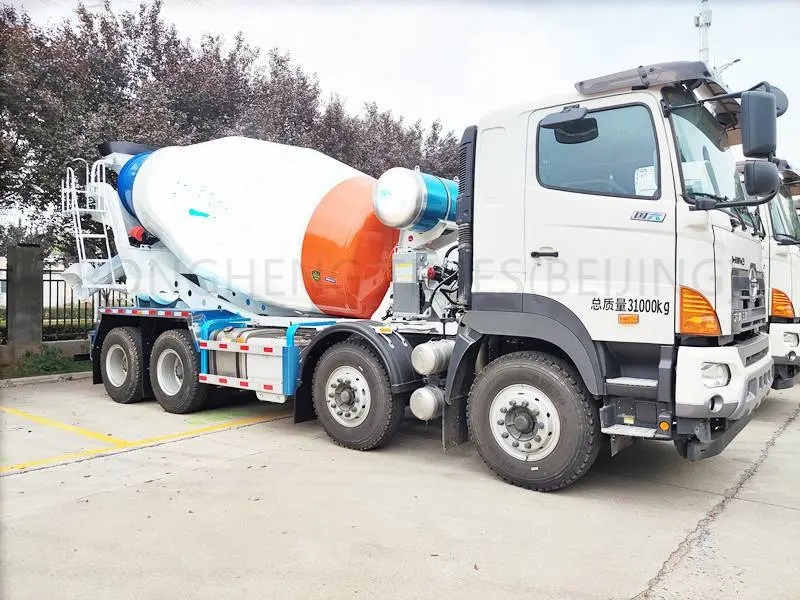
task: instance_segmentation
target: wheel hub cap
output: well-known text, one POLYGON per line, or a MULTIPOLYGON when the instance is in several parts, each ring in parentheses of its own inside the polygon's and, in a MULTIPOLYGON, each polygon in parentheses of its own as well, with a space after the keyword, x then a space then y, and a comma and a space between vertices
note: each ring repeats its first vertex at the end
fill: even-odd
POLYGON ((356 367, 343 366, 335 369, 328 378, 326 384, 327 395, 326 404, 329 412, 337 422, 347 427, 355 427, 364 422, 369 412, 371 402, 370 389, 363 375, 356 367))
POLYGON ((513 419, 513 426, 522 434, 530 433, 536 423, 535 419, 528 412, 518 412, 513 419))
POLYGON ((175 350, 168 349, 161 353, 157 360, 156 373, 158 382, 161 388, 167 395, 172 396, 178 393, 182 387, 184 371, 182 360, 175 350))
POLYGON ((515 384, 502 389, 492 401, 489 411, 490 424, 494 439, 503 451, 518 460, 525 461, 538 461, 543 459, 555 449, 560 436, 560 421, 558 413, 550 397, 537 388, 527 384, 515 384))
POLYGON ((115 343, 109 350, 106 357, 106 374, 111 384, 115 387, 120 387, 124 385, 128 375, 128 361, 127 356, 121 345, 115 343))

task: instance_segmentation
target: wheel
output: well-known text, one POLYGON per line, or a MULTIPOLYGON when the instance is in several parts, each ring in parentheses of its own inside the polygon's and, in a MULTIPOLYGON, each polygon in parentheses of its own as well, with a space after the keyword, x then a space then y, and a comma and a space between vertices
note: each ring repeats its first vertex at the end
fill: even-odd
POLYGON ((601 440, 598 408, 574 369, 564 361, 543 352, 527 351, 505 355, 490 363, 477 377, 469 393, 467 410, 469 430, 479 453, 488 466, 504 480, 519 486, 540 491, 556 490, 572 484, 587 472, 597 458, 601 440))
POLYGON ((201 409, 205 405, 208 394, 208 386, 199 382, 200 365, 198 352, 197 354, 189 331, 184 329, 173 329, 164 332, 157 338, 152 350, 150 360, 150 381, 156 399, 165 411, 178 414, 190 413, 201 409))
POLYGON ((312 398, 315 409, 323 428, 332 440, 342 446, 359 450, 368 450, 382 446, 395 434, 403 418, 405 405, 402 399, 391 394, 386 368, 375 352, 364 343, 357 341, 345 341, 333 345, 323 353, 315 369, 312 387, 312 398))
POLYGON ((116 403, 127 404, 142 401, 142 391, 140 383, 143 376, 143 362, 141 336, 139 329, 132 327, 117 327, 108 332, 103 341, 100 358, 100 367, 102 379, 107 393, 116 403))

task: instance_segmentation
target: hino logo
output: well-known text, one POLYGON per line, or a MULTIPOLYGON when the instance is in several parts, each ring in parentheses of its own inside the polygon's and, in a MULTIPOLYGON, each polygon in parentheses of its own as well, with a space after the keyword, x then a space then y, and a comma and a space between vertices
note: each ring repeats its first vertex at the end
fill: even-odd
POLYGON ((749 271, 749 281, 750 285, 749 288, 750 294, 750 298, 752 299, 757 297, 759 292, 759 286, 756 268, 752 264, 749 271))
POLYGON ((741 266, 745 266, 745 260, 743 257, 733 256, 731 258, 733 264, 736 264, 741 266))

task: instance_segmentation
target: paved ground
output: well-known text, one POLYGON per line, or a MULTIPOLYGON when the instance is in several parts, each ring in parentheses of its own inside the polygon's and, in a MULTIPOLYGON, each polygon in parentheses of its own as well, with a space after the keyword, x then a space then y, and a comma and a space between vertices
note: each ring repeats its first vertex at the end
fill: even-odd
POLYGON ((509 486, 492 477, 469 444, 445 455, 439 448, 438 430, 409 420, 390 449, 368 453, 349 452, 330 443, 316 423, 293 425, 285 407, 249 402, 230 404, 188 417, 164 414, 153 402, 121 407, 104 397, 102 387, 75 381, 1 389, 2 597, 6 600, 110 597, 116 600, 145 599, 474 598, 606 599, 611 598, 800 599, 800 391, 773 394, 750 425, 721 456, 696 464, 684 463, 669 445, 642 444, 601 462, 574 487, 555 494, 538 494, 509 486))

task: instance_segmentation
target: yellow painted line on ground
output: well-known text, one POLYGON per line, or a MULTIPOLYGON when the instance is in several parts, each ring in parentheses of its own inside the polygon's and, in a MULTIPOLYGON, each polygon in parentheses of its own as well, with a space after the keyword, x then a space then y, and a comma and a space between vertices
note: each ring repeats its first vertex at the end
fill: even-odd
POLYGON ((130 442, 116 438, 112 436, 53 420, 46 417, 37 416, 18 409, 0 406, 0 411, 20 417, 36 423, 52 427, 87 437, 120 447, 128 446, 130 442))
MULTIPOLYGON (((141 439, 133 441, 124 441, 124 445, 120 444, 111 447, 86 450, 0 467, 0 474, 8 473, 58 463, 104 454, 114 454, 119 452, 148 446, 218 431, 273 421, 290 416, 290 413, 280 413, 266 417, 257 417, 245 418, 225 423, 184 431, 178 433, 141 439)), ((16 409, 6 409, 6 407, 0 407, 5 412, 16 409)))
POLYGON ((115 452, 122 447, 105 447, 107 448, 93 449, 65 454, 58 456, 45 458, 17 464, 0 467, 0 474, 43 466, 49 464, 62 462, 91 456, 108 452, 115 452))
POLYGON ((196 435, 218 431, 248 425, 272 421, 289 416, 289 413, 283 413, 267 417, 253 417, 240 419, 233 421, 185 431, 173 434, 141 439, 130 443, 135 446, 151 444, 175 439, 183 437, 196 435))

